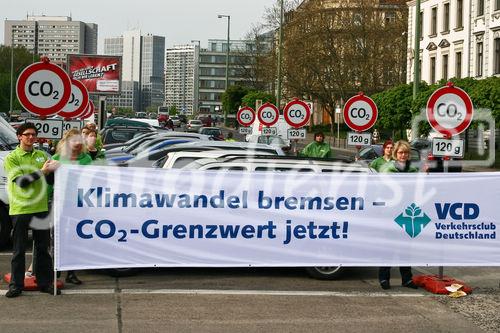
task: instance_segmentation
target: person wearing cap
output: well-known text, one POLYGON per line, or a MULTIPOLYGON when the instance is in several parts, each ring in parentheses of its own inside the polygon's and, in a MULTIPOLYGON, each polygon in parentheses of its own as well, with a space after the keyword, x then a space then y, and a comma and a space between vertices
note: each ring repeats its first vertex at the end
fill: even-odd
POLYGON ((332 152, 331 148, 329 144, 324 142, 325 136, 323 132, 318 132, 314 134, 314 141, 309 144, 300 152, 299 156, 315 158, 332 158, 332 152))
POLYGON ((392 140, 386 140, 383 145, 383 147, 382 151, 383 155, 372 161, 369 165, 370 167, 378 172, 380 172, 381 168, 386 164, 392 161, 392 154, 393 144, 392 140))

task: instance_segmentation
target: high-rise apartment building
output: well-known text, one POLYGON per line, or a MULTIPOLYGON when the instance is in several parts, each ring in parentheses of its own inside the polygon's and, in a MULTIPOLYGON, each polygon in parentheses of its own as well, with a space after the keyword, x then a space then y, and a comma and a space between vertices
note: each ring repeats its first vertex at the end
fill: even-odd
POLYGON ((73 21, 71 17, 61 16, 27 16, 26 20, 6 20, 5 25, 4 44, 8 46, 24 47, 35 54, 49 57, 53 63, 65 64, 67 54, 97 54, 97 42, 98 28, 97 24, 78 21, 73 21))
POLYGON ((163 105, 164 99, 164 67, 165 37, 151 35, 149 34, 143 36, 139 30, 125 32, 121 37, 104 38, 104 54, 109 55, 117 55, 122 56, 122 82, 132 90, 137 88, 137 91, 131 92, 114 97, 108 98, 108 105, 118 106, 129 105, 134 105, 134 111, 144 111, 151 106, 158 106, 163 105), (134 97, 133 101, 122 99, 129 99, 134 97))
POLYGON ((191 115, 198 107, 197 89, 198 79, 198 69, 199 47, 192 45, 179 45, 167 50, 165 64, 165 105, 168 107, 175 107, 178 112, 182 114, 191 115))

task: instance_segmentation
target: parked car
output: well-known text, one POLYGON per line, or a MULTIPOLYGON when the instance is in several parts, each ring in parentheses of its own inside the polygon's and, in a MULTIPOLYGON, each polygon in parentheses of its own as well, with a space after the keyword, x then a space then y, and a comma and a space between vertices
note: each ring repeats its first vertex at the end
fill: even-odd
POLYGON ((181 125, 181 121, 179 117, 177 116, 171 116, 170 119, 172 120, 174 127, 180 127, 181 125))
POLYGON ((237 156, 253 156, 260 155, 265 156, 272 155, 276 155, 276 152, 270 151, 239 150, 208 150, 206 151, 181 151, 173 152, 168 154, 162 168, 167 169, 180 169, 196 161, 201 160, 207 161, 210 160, 214 162, 221 161, 225 159, 237 156))
POLYGON ((11 242, 11 237, 12 223, 8 212, 9 204, 7 194, 7 176, 4 170, 4 159, 10 152, 16 148, 19 142, 16 135, 15 131, 3 117, 0 117, 0 248, 3 249, 7 248, 11 242))
MULTIPOLYGON (((342 160, 328 160, 304 158, 295 158, 283 156, 229 156, 215 159, 209 158, 199 159, 188 164, 181 169, 192 170, 221 170, 230 172, 235 171, 270 172, 291 172, 302 173, 306 172, 329 173, 334 172, 351 173, 370 173, 375 172, 363 163, 350 162, 342 160)), ((305 267, 305 269, 310 276, 318 279, 331 280, 336 278, 341 274, 342 266, 333 266, 331 267, 305 267)))
POLYGON ((202 134, 207 135, 211 137, 215 140, 221 141, 224 140, 224 136, 221 129, 217 127, 202 127, 201 129, 200 127, 199 133, 202 134))
POLYGON ((123 126, 109 126, 111 127, 106 127, 100 131, 100 132, 105 150, 107 144, 123 143, 128 141, 147 132, 156 132, 156 129, 151 127, 123 126))
POLYGON ((285 141, 282 137, 273 135, 265 136, 267 135, 251 135, 247 137, 247 141, 250 143, 255 143, 266 144, 279 147, 287 154, 290 150, 290 146, 289 142, 285 141))
POLYGON ((186 127, 187 132, 198 132, 203 125, 202 121, 200 120, 189 120, 186 127))

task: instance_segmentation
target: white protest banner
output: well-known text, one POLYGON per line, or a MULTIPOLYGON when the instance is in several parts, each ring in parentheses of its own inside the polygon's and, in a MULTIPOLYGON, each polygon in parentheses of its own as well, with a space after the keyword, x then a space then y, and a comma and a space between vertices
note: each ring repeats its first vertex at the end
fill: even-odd
POLYGON ((65 165, 56 172, 55 197, 55 250, 57 270, 130 267, 151 267, 336 266, 500 266, 500 254, 498 205, 500 195, 500 173, 429 174, 347 174, 287 173, 161 170, 65 165))

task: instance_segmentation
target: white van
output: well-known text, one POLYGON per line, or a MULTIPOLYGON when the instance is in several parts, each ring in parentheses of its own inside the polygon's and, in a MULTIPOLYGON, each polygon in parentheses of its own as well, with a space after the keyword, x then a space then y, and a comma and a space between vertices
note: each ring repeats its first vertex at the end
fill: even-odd
MULTIPOLYGON (((281 137, 286 144, 286 146, 290 146, 290 140, 288 140, 288 129, 290 129, 291 128, 289 124, 285 120, 283 115, 280 115, 278 121, 275 125, 271 126, 277 128, 277 135, 281 137)), ((252 136, 258 136, 262 135, 262 126, 257 117, 252 125, 252 134, 246 135, 246 140, 248 143, 251 137, 252 136)))
POLYGON ((7 176, 4 170, 4 159, 11 151, 17 147, 18 141, 16 133, 10 124, 1 117, 0 118, 0 248, 4 248, 8 246, 10 242, 10 237, 12 225, 8 212, 7 180, 7 176))

